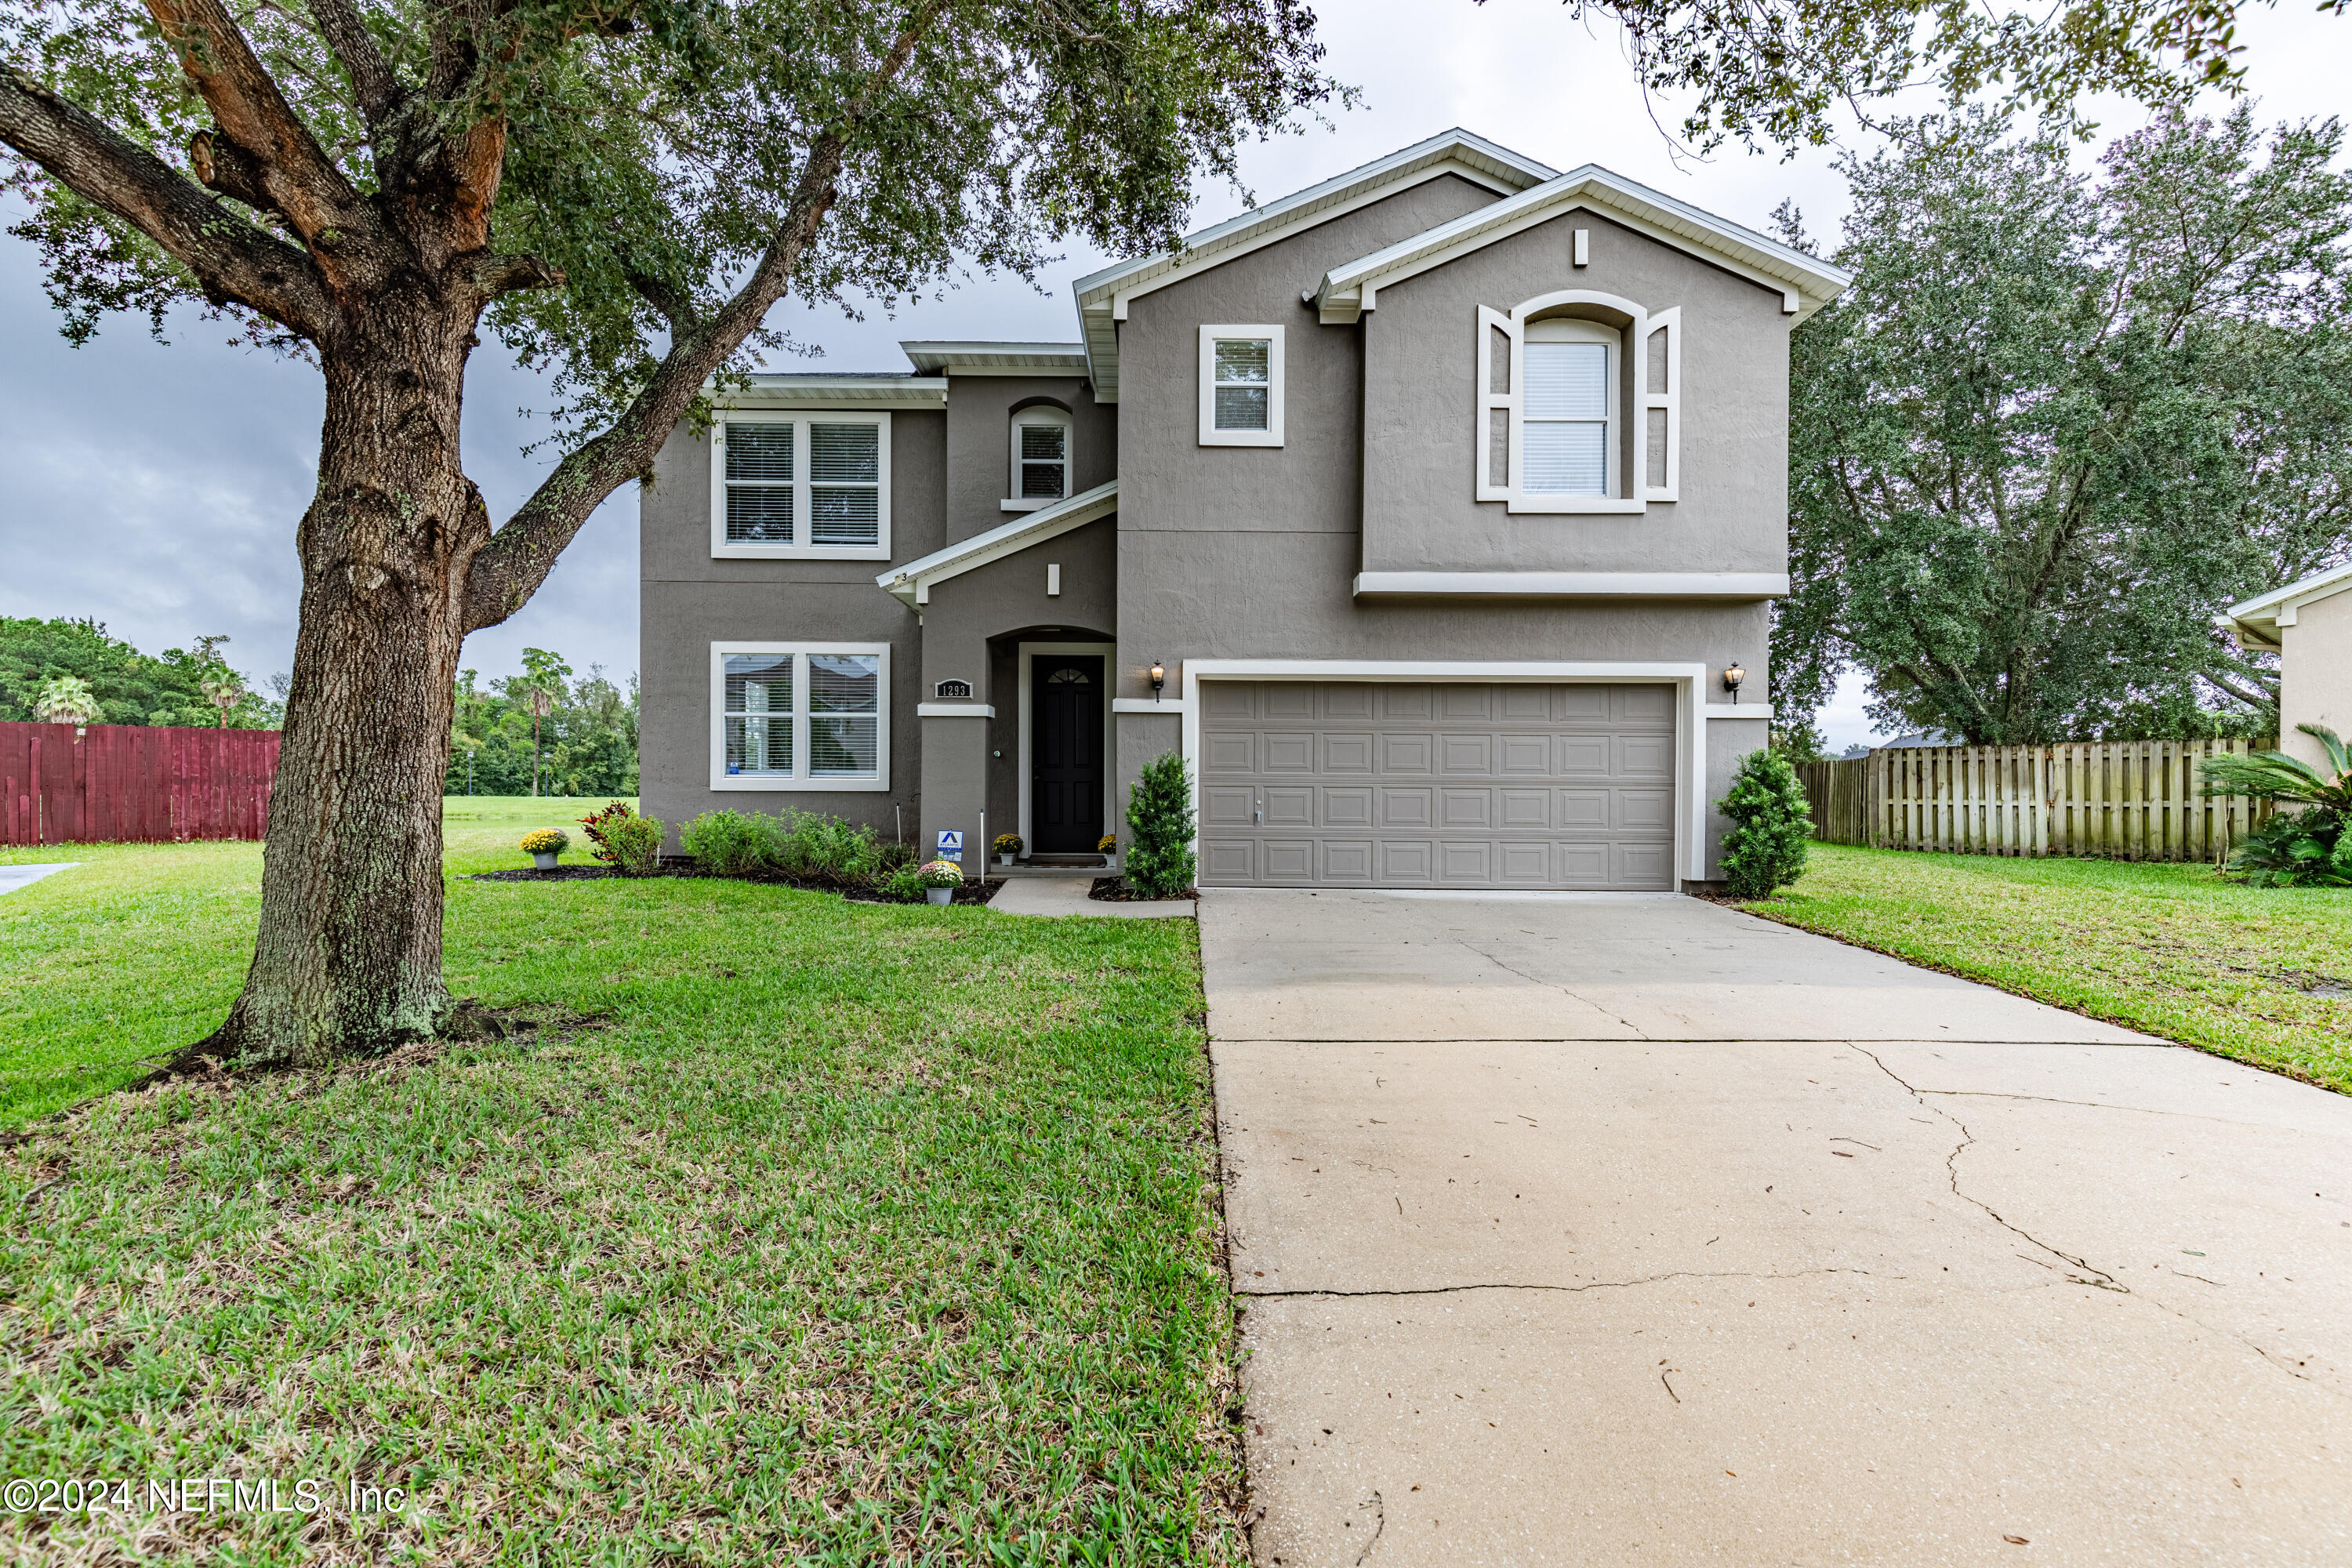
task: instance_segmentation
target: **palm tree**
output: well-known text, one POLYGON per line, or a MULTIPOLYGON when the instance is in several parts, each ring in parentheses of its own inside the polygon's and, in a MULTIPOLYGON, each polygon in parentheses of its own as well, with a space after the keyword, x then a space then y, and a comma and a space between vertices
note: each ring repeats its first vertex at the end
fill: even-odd
POLYGON ((2282 804, 2313 806, 2341 816, 2352 813, 2352 750, 2330 727, 2305 722, 2296 728, 2319 742, 2327 765, 2326 770, 2279 751, 2258 752, 2246 756, 2219 756, 2206 759, 2200 767, 2203 795, 2244 795, 2282 804))
POLYGON ((230 710, 246 699, 247 692, 239 677, 226 666, 216 664, 208 668, 200 679, 199 688, 203 694, 219 711, 219 728, 227 728, 230 710))
POLYGON ((2324 768, 2276 751, 2207 759, 2200 769, 2204 795, 2242 795, 2302 809, 2277 813, 2240 844, 2230 858, 2228 869, 2258 886, 2352 886, 2352 751, 2331 728, 2306 722, 2297 728, 2318 742, 2326 763, 2324 768))
POLYGON ((68 674, 55 677, 44 684, 36 695, 32 710, 39 721, 85 726, 97 719, 101 711, 93 687, 83 678, 68 674))

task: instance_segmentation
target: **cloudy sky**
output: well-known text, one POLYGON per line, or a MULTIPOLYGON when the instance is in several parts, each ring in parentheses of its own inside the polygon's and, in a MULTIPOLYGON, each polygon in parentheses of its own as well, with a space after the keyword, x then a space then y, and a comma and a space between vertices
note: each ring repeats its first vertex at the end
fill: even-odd
MULTIPOLYGON (((79 351, 58 336, 30 246, 0 237, 0 420, 16 457, 0 500, 0 615, 94 616, 149 652, 225 632, 233 663, 259 678, 289 664, 299 580, 291 532, 313 486, 320 412, 318 377, 306 366, 228 344, 226 324, 183 313, 158 346, 139 320, 121 319, 79 351)), ((1364 90, 1362 107, 1246 152, 1244 176, 1261 198, 1283 194, 1458 124, 1561 169, 1593 161, 1756 227, 1792 195, 1817 237, 1832 238, 1845 202, 1826 150, 1787 160, 1726 152, 1705 163, 1680 156, 1653 122, 1677 123, 1676 103, 1643 104, 1614 33, 1577 24, 1557 0, 1329 0, 1320 9, 1332 73, 1364 90)), ((470 638, 466 661, 489 676, 517 670, 523 646, 544 647, 619 675, 636 668, 636 502, 626 490, 603 507, 533 601, 509 622, 470 638)), ((779 323, 824 349, 826 370, 904 370, 900 338, 1069 340, 1076 334, 1067 282, 1104 258, 1076 249, 1031 288, 1016 279, 976 278, 895 318, 780 311, 779 323)), ((2341 63, 2352 55, 2352 21, 2312 13, 2307 0, 2287 0, 2287 11, 2252 10, 2240 22, 2253 89, 2270 121, 2333 112, 2343 101, 2341 63)), ((545 398, 538 383, 487 346, 472 363, 464 433, 469 468, 498 517, 525 498, 549 459, 522 456, 545 398)), ((1850 684, 1822 718, 1834 744, 1864 739, 1864 691, 1850 684)), ((1219 186, 1200 192, 1202 225, 1240 209, 1239 194, 1219 186)), ((2131 130, 2142 117, 2121 104, 2102 110, 2108 131, 2131 130)))

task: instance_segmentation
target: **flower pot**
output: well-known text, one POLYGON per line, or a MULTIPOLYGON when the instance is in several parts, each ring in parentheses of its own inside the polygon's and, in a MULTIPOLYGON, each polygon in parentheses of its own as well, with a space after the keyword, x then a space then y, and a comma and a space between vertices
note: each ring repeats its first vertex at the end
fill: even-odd
POLYGON ((1103 856, 1104 868, 1108 875, 1118 875, 1119 868, 1119 857, 1114 853, 1103 856))
POLYGON ((997 864, 1001 867, 1010 867, 1013 862, 1013 856, 1008 853, 1000 853, 997 858, 997 864))
POLYGON ((558 868, 558 855, 552 852, 534 852, 533 858, 536 868, 542 871, 549 871, 558 868))
POLYGON ((930 905, 942 906, 951 904, 954 889, 947 888, 929 888, 925 889, 927 900, 930 905))

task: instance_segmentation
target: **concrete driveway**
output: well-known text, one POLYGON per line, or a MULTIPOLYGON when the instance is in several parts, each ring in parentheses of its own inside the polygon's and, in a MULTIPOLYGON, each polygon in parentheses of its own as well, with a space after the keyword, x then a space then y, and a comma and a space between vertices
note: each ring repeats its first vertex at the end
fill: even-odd
POLYGON ((1256 1559, 1286 1567, 1495 1563, 2352 1563, 2352 1100, 1689 899, 1634 896, 1508 900, 1239 890, 1204 894, 1200 911, 1234 1280, 1245 1300, 1243 1337, 1256 1559))

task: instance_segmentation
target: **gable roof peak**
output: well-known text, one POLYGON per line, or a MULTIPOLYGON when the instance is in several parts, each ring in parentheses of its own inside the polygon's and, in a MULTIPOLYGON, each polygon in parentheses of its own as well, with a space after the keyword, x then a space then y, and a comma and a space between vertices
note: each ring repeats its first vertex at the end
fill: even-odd
POLYGON ((1524 192, 1558 177, 1552 168, 1457 126, 1187 236, 1177 248, 1111 265, 1076 279, 1074 288, 1086 353, 1098 401, 1118 401, 1118 322, 1126 319, 1128 300, 1430 178, 1451 173, 1485 186, 1500 198, 1524 192))

